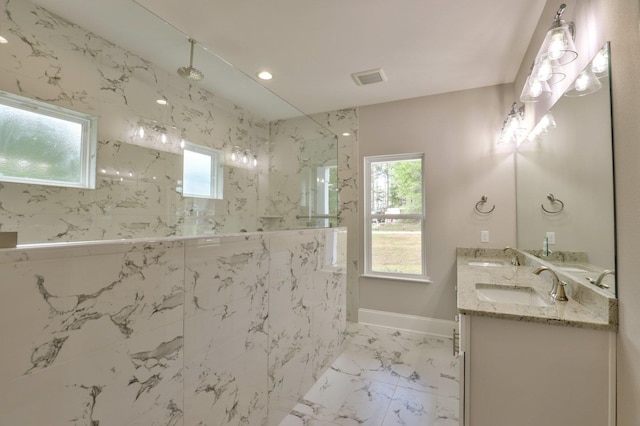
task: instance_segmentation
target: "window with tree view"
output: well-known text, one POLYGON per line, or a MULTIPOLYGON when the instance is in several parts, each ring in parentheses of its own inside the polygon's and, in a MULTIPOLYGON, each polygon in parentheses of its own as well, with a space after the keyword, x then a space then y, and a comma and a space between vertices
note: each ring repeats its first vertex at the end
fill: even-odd
POLYGON ((422 280, 426 279, 426 271, 424 251, 424 204, 423 181, 423 154, 408 154, 370 157, 365 157, 365 195, 367 208, 365 221, 366 225, 365 236, 365 274, 422 280))

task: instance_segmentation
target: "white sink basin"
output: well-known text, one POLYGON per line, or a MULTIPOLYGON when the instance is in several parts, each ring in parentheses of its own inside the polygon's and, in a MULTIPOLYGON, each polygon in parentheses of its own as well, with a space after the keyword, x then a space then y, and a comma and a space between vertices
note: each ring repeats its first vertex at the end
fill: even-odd
POLYGON ((473 266, 492 267, 501 267, 508 266, 507 262, 499 261, 487 261, 475 260, 471 260, 467 262, 469 266, 473 266))
POLYGON ((494 303, 503 303, 516 304, 545 307, 549 305, 532 287, 507 286, 491 284, 477 283, 476 286, 476 290, 479 300, 494 303))

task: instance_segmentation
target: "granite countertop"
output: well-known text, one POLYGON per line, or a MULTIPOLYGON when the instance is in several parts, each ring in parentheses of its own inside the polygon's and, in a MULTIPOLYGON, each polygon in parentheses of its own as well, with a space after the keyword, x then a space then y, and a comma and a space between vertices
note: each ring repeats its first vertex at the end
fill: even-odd
MULTIPOLYGON (((562 302, 553 300, 548 294, 552 284, 551 273, 544 272, 538 276, 532 273, 539 265, 535 257, 519 252, 520 266, 511 266, 510 261, 511 257, 504 254, 503 250, 469 249, 458 249, 457 266, 457 305, 459 313, 482 316, 558 325, 606 330, 617 330, 617 299, 596 288, 592 289, 578 282, 569 282, 566 291, 570 301, 562 302), (531 287, 549 306, 539 306, 511 303, 499 303, 480 300, 476 288, 477 283, 488 284, 511 287, 531 287)), ((560 276, 561 280, 566 280, 567 276, 560 276)))

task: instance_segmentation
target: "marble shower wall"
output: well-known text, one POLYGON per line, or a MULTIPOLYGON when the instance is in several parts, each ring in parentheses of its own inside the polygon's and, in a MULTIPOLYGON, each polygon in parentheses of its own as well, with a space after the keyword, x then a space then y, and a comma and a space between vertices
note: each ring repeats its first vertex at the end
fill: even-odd
MULTIPOLYGON (((356 323, 359 304, 358 278, 359 236, 358 177, 359 170, 358 155, 358 112, 356 108, 351 108, 312 115, 308 118, 284 120, 272 123, 271 130, 271 138, 272 144, 269 175, 274 183, 269 189, 269 203, 262 209, 270 216, 260 219, 265 229, 297 228, 308 226, 339 226, 348 228, 346 248, 347 266, 347 319, 356 323), (292 185, 296 176, 308 176, 307 183, 316 179, 315 171, 318 166, 337 166, 337 220, 307 219, 308 213, 314 214, 312 202, 306 198, 302 180, 292 185), (319 129, 329 129, 330 133, 319 129), (317 123, 324 127, 318 128, 317 123), (335 156, 337 148, 337 160, 335 156)), ((332 210, 332 215, 336 214, 336 210, 332 210)))
POLYGON ((0 333, 3 337, 0 370, 0 425, 72 424, 83 425, 277 425, 341 351, 346 323, 344 245, 344 228, 328 229, 233 235, 151 242, 140 241, 24 249, 0 250, 0 274, 3 278, 4 297, 0 307, 0 333))
POLYGON ((0 89, 92 115, 99 118, 96 189, 75 189, 50 186, 0 183, 0 231, 19 231, 19 244, 30 243, 194 235, 235 232, 241 229, 290 229, 317 225, 294 219, 301 210, 300 177, 294 173, 306 171, 309 164, 336 157, 335 136, 306 117, 277 122, 268 122, 221 97, 211 93, 80 27, 56 16, 26 0, 1 0, 6 2, 7 11, 2 27, 13 36, 12 42, 0 48, 0 89), (232 147, 238 146, 258 154, 259 166, 253 170, 235 166, 229 162, 224 166, 224 200, 213 200, 182 197, 179 192, 182 178, 182 153, 178 137, 166 144, 150 138, 135 138, 133 131, 141 120, 148 124, 154 120, 170 129, 174 126, 188 142, 220 150, 229 158, 232 147), (154 101, 161 98, 168 100, 168 106, 159 106, 154 101), (312 155, 322 157, 319 161, 309 159, 312 155))
POLYGON ((347 319, 351 322, 358 322, 359 295, 359 240, 360 230, 358 221, 360 212, 358 203, 359 195, 358 181, 359 177, 359 154, 358 133, 359 127, 358 112, 356 108, 347 109, 317 114, 311 116, 315 121, 330 130, 338 136, 338 226, 346 227, 348 231, 346 248, 347 266, 347 319), (346 137, 344 133, 350 133, 346 137))

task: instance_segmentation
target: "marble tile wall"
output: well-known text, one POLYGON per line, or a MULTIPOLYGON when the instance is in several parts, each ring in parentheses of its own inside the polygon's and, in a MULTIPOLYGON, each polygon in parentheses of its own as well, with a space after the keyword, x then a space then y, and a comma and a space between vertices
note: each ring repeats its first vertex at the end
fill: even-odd
POLYGON ((360 229, 358 220, 360 212, 358 203, 359 197, 359 188, 358 184, 359 174, 359 141, 358 136, 359 124, 357 108, 347 109, 311 115, 314 120, 333 132, 338 136, 338 226, 348 228, 347 245, 347 317, 350 322, 358 322, 359 294, 359 241, 360 229))
POLYGON ((309 196, 300 194, 314 166, 336 158, 336 136, 307 117, 268 122, 221 97, 209 92, 82 28, 56 16, 26 0, 5 0, 8 7, 3 26, 14 38, 0 50, 0 89, 63 107, 97 116, 99 121, 96 188, 88 190, 0 182, 0 231, 19 231, 19 244, 29 243, 193 235, 236 232, 240 230, 281 229, 322 226, 327 223, 299 221, 294 216, 304 212, 309 196), (224 168, 224 200, 213 200, 184 197, 180 194, 182 175, 182 155, 178 133, 192 143, 220 150, 229 158, 234 145, 258 154, 259 166, 253 170, 227 162, 224 168), (174 138, 165 144, 148 137, 138 138, 133 133, 141 121, 147 123, 156 122, 170 129, 175 127, 174 138), (168 106, 159 106, 154 101, 159 98, 167 99, 168 106))
POLYGON ((0 424, 173 425, 277 425, 341 351, 346 323, 344 256, 345 228, 254 233, 148 242, 63 245, 58 247, 0 250, 0 269, 4 294, 0 308, 0 333, 4 341, 0 351, 0 424))

